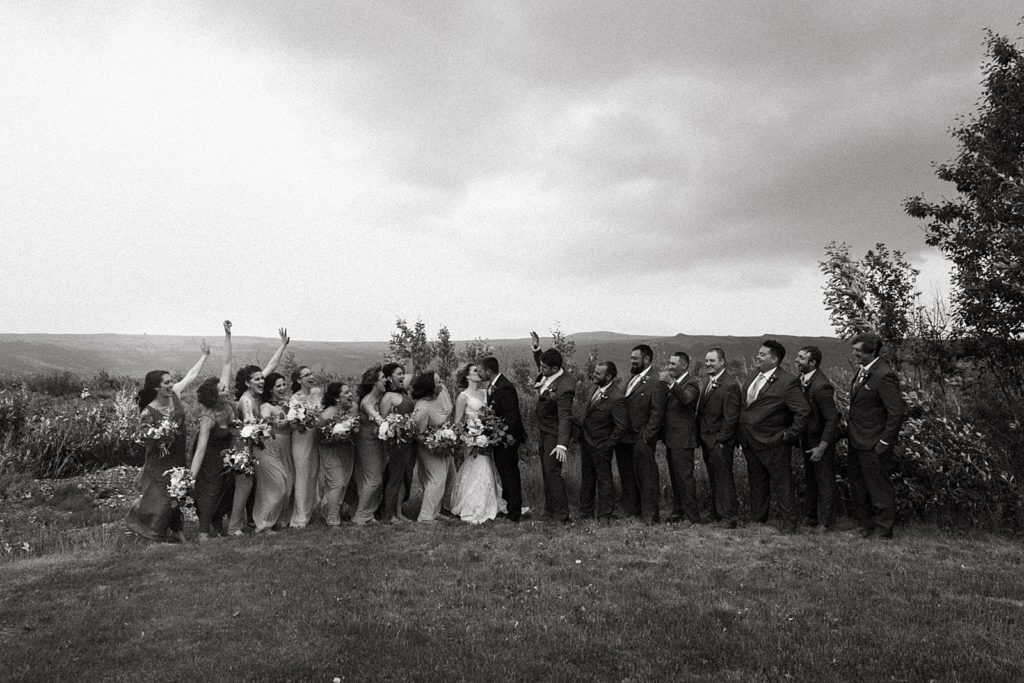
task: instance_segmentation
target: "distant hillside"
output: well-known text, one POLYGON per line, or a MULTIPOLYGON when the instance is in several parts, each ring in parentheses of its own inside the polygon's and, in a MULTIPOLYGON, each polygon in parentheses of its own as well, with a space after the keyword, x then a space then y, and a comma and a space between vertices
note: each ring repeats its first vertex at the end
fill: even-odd
MULTIPOLYGON (((198 359, 200 337, 108 334, 86 335, 0 334, 0 373, 45 373, 65 370, 86 376, 102 371, 115 375, 140 376, 154 368, 184 373, 198 359)), ((717 347, 724 349, 730 361, 751 360, 764 337, 699 336, 650 337, 601 331, 568 335, 577 345, 576 362, 583 362, 596 344, 599 358, 616 361, 622 373, 626 371, 630 349, 638 343, 647 343, 655 349, 658 364, 663 364, 674 350, 684 350, 695 360, 701 360, 707 349, 717 347)), ((354 377, 371 364, 381 362, 389 348, 387 342, 308 342, 294 339, 289 348, 298 363, 354 377)), ((788 361, 802 345, 815 344, 821 348, 825 357, 825 367, 846 366, 850 347, 836 338, 772 335, 788 349, 788 361)), ((244 363, 268 360, 278 345, 276 338, 234 337, 236 361, 244 363)), ((518 358, 530 359, 529 338, 490 340, 497 349, 496 355, 504 365, 518 358)), ((217 374, 222 358, 219 338, 210 340, 214 352, 206 367, 207 374, 217 374)), ((455 342, 460 349, 464 342, 455 342)))

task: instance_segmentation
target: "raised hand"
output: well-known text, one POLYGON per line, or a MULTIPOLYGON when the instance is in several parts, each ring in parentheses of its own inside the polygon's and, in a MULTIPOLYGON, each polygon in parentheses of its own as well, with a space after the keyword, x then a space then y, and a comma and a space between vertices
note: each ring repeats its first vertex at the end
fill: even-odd
POLYGON ((279 328, 278 333, 283 345, 286 345, 290 343, 290 338, 288 335, 286 328, 282 327, 283 328, 279 328))
POLYGON ((538 335, 535 331, 531 331, 530 334, 533 346, 533 347, 538 348, 540 347, 540 340, 538 335))
POLYGON ((202 338, 200 344, 201 354, 204 356, 209 356, 211 352, 211 348, 205 338, 202 338))
POLYGON ((225 320, 223 323, 223 328, 226 336, 231 336, 231 328, 232 324, 230 320, 225 320))

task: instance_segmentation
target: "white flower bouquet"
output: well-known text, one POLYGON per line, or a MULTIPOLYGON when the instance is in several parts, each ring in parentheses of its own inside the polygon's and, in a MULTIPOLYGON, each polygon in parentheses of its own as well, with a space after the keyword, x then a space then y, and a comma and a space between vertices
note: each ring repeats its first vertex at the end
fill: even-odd
POLYGON ((289 407, 286 416, 286 418, 296 430, 301 432, 309 428, 314 428, 320 413, 322 410, 319 406, 305 402, 294 396, 289 403, 289 407))
POLYGON ((335 443, 352 442, 354 435, 359 432, 360 427, 358 416, 350 414, 340 414, 336 420, 325 425, 321 429, 321 436, 323 441, 329 443, 335 443))
POLYGON ((272 427, 269 421, 261 419, 254 421, 246 421, 241 428, 239 435, 246 443, 251 448, 263 448, 267 438, 276 438, 272 427))
POLYGON ((222 451, 223 462, 226 468, 233 471, 238 474, 254 475, 258 464, 258 459, 249 449, 233 447, 222 451))
POLYGON ((386 446, 396 446, 399 444, 411 442, 414 437, 414 428, 409 415, 402 415, 395 413, 390 413, 387 417, 380 425, 378 429, 378 439, 384 442, 386 446))
POLYGON ((164 417, 158 424, 140 424, 136 442, 148 446, 152 445, 158 447, 165 456, 168 452, 169 446, 174 439, 178 431, 178 424, 168 417, 164 417))
POLYGON ((182 467, 174 467, 162 473, 170 478, 167 488, 167 492, 171 498, 177 500, 179 504, 183 503, 194 486, 195 482, 192 473, 188 468, 182 467))
POLYGON ((514 445, 515 441, 505 421, 494 413, 492 408, 485 405, 475 416, 468 418, 462 426, 460 437, 465 445, 477 451, 487 451, 494 447, 514 445))
POLYGON ((428 429, 422 436, 422 442, 426 448, 435 454, 441 456, 453 453, 455 448, 460 442, 459 436, 453 426, 449 424, 439 426, 428 429))

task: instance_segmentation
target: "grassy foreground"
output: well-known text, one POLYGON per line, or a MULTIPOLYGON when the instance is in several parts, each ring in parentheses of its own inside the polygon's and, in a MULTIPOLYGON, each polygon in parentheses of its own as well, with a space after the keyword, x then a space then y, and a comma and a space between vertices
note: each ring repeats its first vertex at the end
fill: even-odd
POLYGON ((865 541, 848 534, 782 536, 760 526, 731 531, 704 526, 686 530, 667 526, 648 528, 625 522, 609 527, 581 524, 565 528, 528 522, 471 527, 457 523, 355 528, 332 534, 324 528, 190 546, 147 545, 131 540, 0 564, 0 670, 5 680, 323 680, 412 679, 487 680, 592 679, 625 681, 924 680, 953 681, 1019 680, 1024 667, 1024 554, 1016 542, 998 537, 959 538, 925 528, 907 530, 893 542, 865 541))

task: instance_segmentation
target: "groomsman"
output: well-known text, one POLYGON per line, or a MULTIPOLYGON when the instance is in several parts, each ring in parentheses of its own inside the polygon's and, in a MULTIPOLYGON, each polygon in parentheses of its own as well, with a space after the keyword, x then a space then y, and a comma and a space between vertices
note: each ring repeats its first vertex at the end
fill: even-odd
POLYGON ((502 494, 506 502, 508 519, 513 522, 519 522, 522 512, 521 475, 519 468, 519 446, 526 443, 527 436, 522 422, 517 389, 501 372, 498 360, 490 355, 479 361, 478 369, 486 383, 487 403, 508 426, 516 444, 510 446, 494 447, 493 452, 494 463, 500 477, 502 488, 502 494))
POLYGON ((530 332, 534 342, 533 355, 540 373, 535 384, 538 394, 535 414, 539 431, 539 454, 542 467, 545 500, 544 509, 546 517, 564 522, 569 520, 569 507, 565 484, 562 473, 572 435, 573 408, 576 381, 563 369, 563 357, 557 349, 548 349, 542 352, 539 346, 539 338, 535 332, 530 332))
POLYGON ((807 525, 826 531, 831 529, 835 520, 835 500, 836 496, 835 473, 835 444, 837 436, 838 413, 835 406, 833 386, 824 372, 819 370, 822 360, 821 350, 815 346, 805 346, 798 351, 795 361, 804 395, 810 407, 810 414, 805 428, 800 436, 800 446, 803 456, 806 488, 805 512, 807 525))
POLYGON ((890 477, 893 461, 893 451, 906 411, 905 404, 901 396, 898 377, 886 361, 878 358, 883 342, 877 334, 863 333, 853 337, 851 341, 853 352, 861 366, 852 384, 847 432, 849 452, 847 473, 854 499, 856 514, 863 527, 862 536, 869 537, 878 532, 883 538, 892 538, 895 518, 895 492, 890 477), (867 508, 869 501, 872 507, 870 514, 867 508))
POLYGON ((715 519, 720 519, 727 528, 736 528, 738 513, 737 497, 733 469, 734 453, 737 442, 737 429, 741 403, 740 388, 737 380, 725 370, 726 356, 722 348, 713 348, 705 354, 705 368, 708 377, 702 386, 697 408, 697 422, 699 426, 700 444, 712 494, 712 511, 715 519))
POLYGON ((689 355, 682 351, 677 351, 670 356, 667 371, 661 374, 661 380, 667 385, 667 394, 662 441, 666 444, 668 468, 673 492, 673 509, 668 522, 700 523, 700 515, 694 473, 694 458, 697 445, 696 409, 700 391, 699 380, 689 373, 689 355))
POLYGON ((783 517, 783 531, 796 532, 797 520, 791 469, 791 447, 796 444, 805 427, 810 410, 797 378, 779 367, 786 354, 785 348, 777 341, 769 339, 763 342, 755 359, 756 370, 746 381, 742 390, 744 401, 739 420, 741 442, 747 462, 751 512, 753 520, 764 523, 768 520, 770 499, 774 499, 783 517))
POLYGON ((581 406, 574 421, 580 430, 581 472, 580 517, 596 516, 598 520, 605 521, 610 519, 614 513, 615 497, 612 470, 612 461, 615 449, 625 434, 628 424, 623 391, 616 381, 617 367, 612 361, 604 361, 596 365, 593 375, 594 388, 585 404, 581 406))
POLYGON ((627 385, 625 392, 625 400, 628 422, 627 431, 616 453, 620 475, 623 482, 623 507, 628 512, 637 511, 648 525, 659 522, 659 474, 655 456, 656 445, 663 426, 667 386, 652 372, 653 351, 647 344, 640 344, 633 348, 630 355, 630 365, 633 376, 627 385), (632 464, 633 498, 627 498, 627 487, 624 469, 632 464), (627 448, 631 451, 628 463, 621 456, 627 448))

